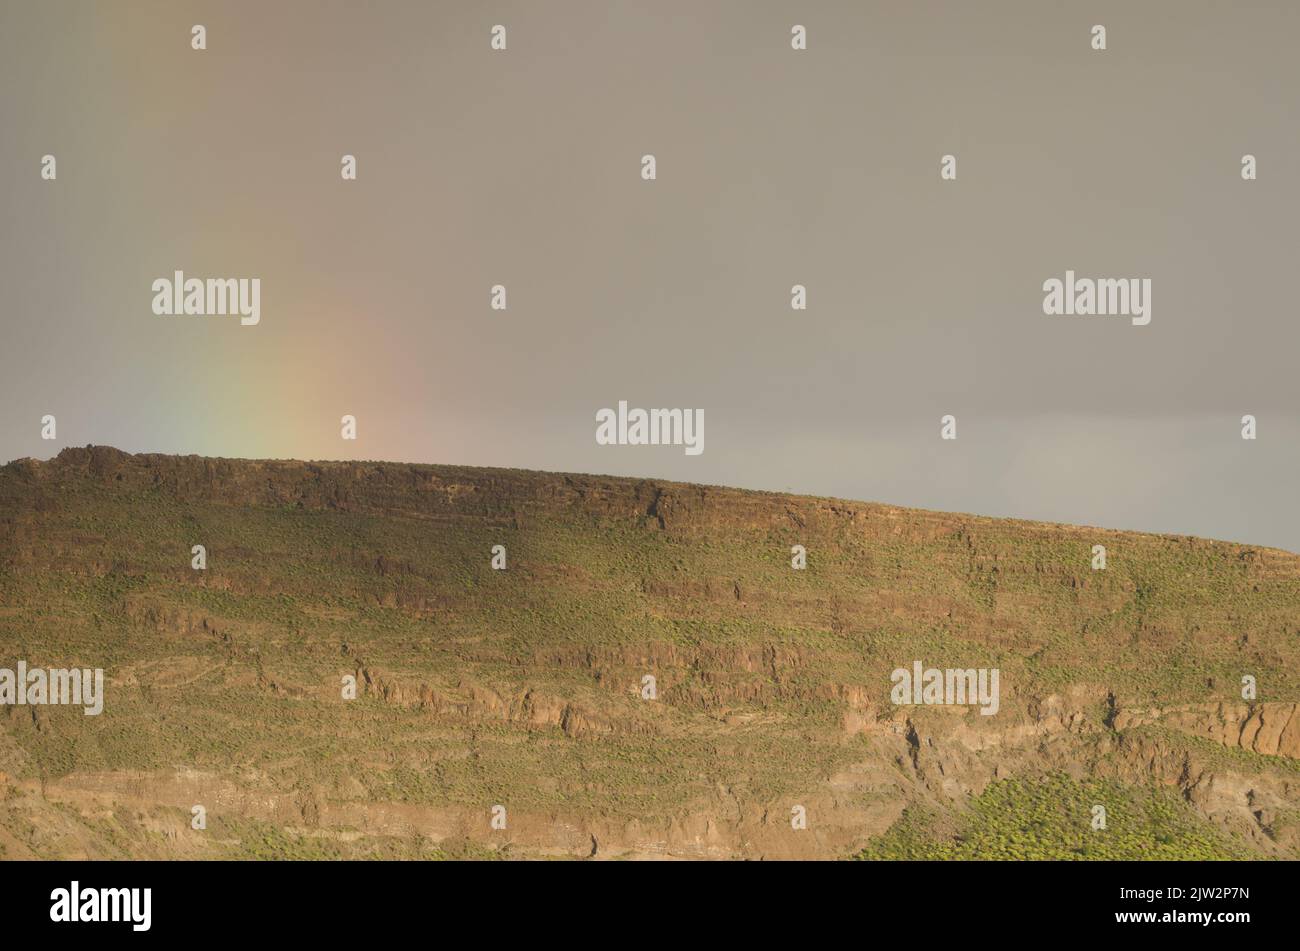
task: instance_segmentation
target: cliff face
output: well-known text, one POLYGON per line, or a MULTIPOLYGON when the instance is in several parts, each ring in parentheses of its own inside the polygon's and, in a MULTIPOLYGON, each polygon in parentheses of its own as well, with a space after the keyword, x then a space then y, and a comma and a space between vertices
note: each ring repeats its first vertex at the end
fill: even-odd
POLYGON ((0 666, 103 667, 108 687, 101 716, 64 706, 0 706, 0 846, 5 856, 508 855, 756 857, 922 854, 969 835, 993 802, 1009 816, 988 847, 1008 855, 1300 855, 1300 556, 1197 539, 913 511, 882 505, 620 478, 386 463, 254 461, 137 455, 97 446, 0 468, 0 666), (890 677, 919 661, 924 668, 998 670, 1001 696, 992 716, 973 705, 896 705, 890 677), (1079 792, 1046 821, 1020 819, 1014 791, 1064 788, 1079 792), (1097 803, 1113 817, 1105 830, 1091 826, 1097 803), (1106 569, 1092 569, 1093 545, 1106 546, 1106 569), (807 568, 792 568, 792 546, 806 549, 807 568), (194 807, 203 806, 207 828, 191 828, 194 807), (203 545, 206 567, 193 568, 194 546, 203 545))

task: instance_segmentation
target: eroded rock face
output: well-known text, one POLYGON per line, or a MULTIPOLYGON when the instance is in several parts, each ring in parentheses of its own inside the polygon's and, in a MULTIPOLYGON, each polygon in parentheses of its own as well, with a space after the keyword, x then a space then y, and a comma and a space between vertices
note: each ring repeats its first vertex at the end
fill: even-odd
POLYGON ((350 855, 489 849, 527 856, 678 858, 843 857, 854 853, 916 805, 958 822, 972 799, 1000 779, 1058 773, 1168 788, 1213 826, 1262 855, 1296 856, 1299 789, 1291 762, 1300 757, 1300 557, 1236 545, 643 480, 438 466, 231 460, 139 455, 96 446, 0 467, 0 643, 36 662, 104 666, 109 686, 102 719, 46 708, 0 707, 0 831, 6 856, 244 855, 267 840, 327 844, 350 855), (998 714, 967 706, 894 705, 890 671, 914 664, 1001 670, 998 714), (1244 671, 1265 674, 1273 701, 1239 704, 1222 688, 1244 671), (213 820, 208 834, 189 828, 190 807, 202 800, 213 820), (1089 548, 1100 539, 1112 554, 1111 569, 1091 571, 1089 548), (488 550, 500 542, 511 552, 506 572, 489 568, 488 550), (190 544, 206 544, 208 568, 190 568, 190 544), (807 547, 807 569, 790 567, 793 544, 807 547), (504 830, 487 822, 497 803, 511 816, 504 830), (355 677, 357 700, 341 699, 341 677, 355 677), (1200 740, 1240 752, 1225 762, 1200 740), (795 806, 809 818, 805 829, 791 827, 795 806))
POLYGON ((1116 715, 1114 725, 1118 729, 1155 723, 1166 725, 1195 736, 1203 737, 1226 746, 1245 750, 1268 756, 1281 756, 1300 759, 1300 706, 1294 703, 1246 703, 1236 704, 1219 702, 1164 709, 1152 708, 1122 711, 1116 715))

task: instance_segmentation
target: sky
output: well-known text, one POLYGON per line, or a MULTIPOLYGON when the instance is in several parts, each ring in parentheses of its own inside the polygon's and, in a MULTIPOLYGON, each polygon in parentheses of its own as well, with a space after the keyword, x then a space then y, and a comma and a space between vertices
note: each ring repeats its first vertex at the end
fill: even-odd
POLYGON ((646 2, 105 3, 0 1, 0 462, 95 443, 127 450, 254 458, 371 459, 627 475, 825 495, 933 509, 1210 537, 1300 551, 1300 426, 1295 224, 1300 206, 1300 5, 1292 3, 646 2), (260 280, 260 321, 154 314, 152 282, 174 274, 260 280), (1151 322, 1043 314, 1044 280, 1078 276, 1151 280, 1151 322), (628 405, 703 410, 704 452, 688 456, 681 446, 597 445, 596 411, 628 405), (807 27, 807 50, 791 49, 792 25, 807 27), (791 309, 792 285, 807 287, 807 310, 791 309), (356 416, 357 439, 341 439, 341 416, 356 416), (956 156, 957 179, 940 178, 942 156, 956 156), (1242 180, 1244 154, 1256 156, 1258 179, 1242 180), (1257 418, 1257 439, 1240 438, 1244 414, 1257 418), (206 27, 206 50, 191 49, 192 25, 206 27), (956 417, 956 440, 939 438, 944 415, 956 417), (356 156, 357 179, 341 178, 343 155, 356 156), (507 288, 506 310, 489 306, 495 284, 507 288), (490 48, 496 24, 506 26, 506 50, 490 48), (57 438, 41 439, 45 414, 57 418, 57 438), (1106 26, 1106 50, 1092 49, 1095 24, 1106 26), (644 154, 656 158, 656 179, 642 179, 644 154), (43 156, 56 156, 56 178, 42 178, 43 156))

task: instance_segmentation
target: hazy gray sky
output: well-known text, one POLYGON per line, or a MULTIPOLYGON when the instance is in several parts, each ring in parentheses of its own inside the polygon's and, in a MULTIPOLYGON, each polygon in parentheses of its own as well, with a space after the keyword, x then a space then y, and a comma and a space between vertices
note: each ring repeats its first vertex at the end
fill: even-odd
POLYGON ((370 458, 628 474, 833 495, 931 508, 1202 535, 1300 550, 1295 490, 1300 470, 1295 267, 1300 149, 1300 4, 1267 3, 474 2, 81 3, 0 1, 0 283, 0 461, 95 442, 125 449, 253 457, 370 458), (1069 269, 1081 276, 1152 279, 1152 322, 1044 316, 1042 282, 1069 269), (179 268, 189 276, 261 278, 261 322, 153 315, 151 283, 179 268), (706 448, 597 446, 594 412, 617 404, 704 409, 706 448), (944 413, 958 417, 958 440, 938 439, 944 413), (808 310, 790 310, 790 287, 808 286, 808 310), (940 181, 940 157, 957 156, 958 180, 940 181), (358 416, 359 439, 340 439, 342 414, 358 416), (489 288, 506 285, 508 310, 489 309, 489 288), (507 26, 508 50, 489 49, 492 25, 507 26), (794 23, 808 27, 808 50, 789 48, 794 23), (640 179, 642 154, 657 156, 657 181, 640 179), (1091 25, 1107 26, 1107 51, 1091 50, 1091 25), (1258 157, 1258 181, 1241 180, 1244 153, 1258 157), (340 179, 343 154, 357 156, 358 180, 340 179), (1258 440, 1239 438, 1245 413, 1258 417, 1258 440), (57 416, 58 440, 39 438, 44 414, 57 416), (190 49, 194 23, 207 26, 207 50, 190 49), (57 157, 57 179, 41 180, 43 155, 57 157))

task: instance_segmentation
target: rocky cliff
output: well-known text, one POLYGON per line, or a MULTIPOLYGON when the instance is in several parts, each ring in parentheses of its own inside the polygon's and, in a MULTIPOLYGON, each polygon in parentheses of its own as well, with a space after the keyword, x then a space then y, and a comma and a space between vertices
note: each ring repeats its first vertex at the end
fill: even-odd
POLYGON ((257 461, 138 455, 93 446, 0 468, 0 665, 103 668, 107 683, 103 714, 50 705, 0 706, 0 843, 4 856, 317 856, 828 857, 956 854, 970 841, 997 857, 1300 856, 1300 556, 1199 539, 916 511, 883 505, 622 478, 390 463, 257 461), (924 668, 999 670, 1000 699, 994 716, 971 704, 898 704, 890 689, 893 670, 924 668), (1106 547, 1106 568, 1093 569, 1093 546, 1106 547), (806 568, 792 567, 795 545, 806 551, 806 568))

